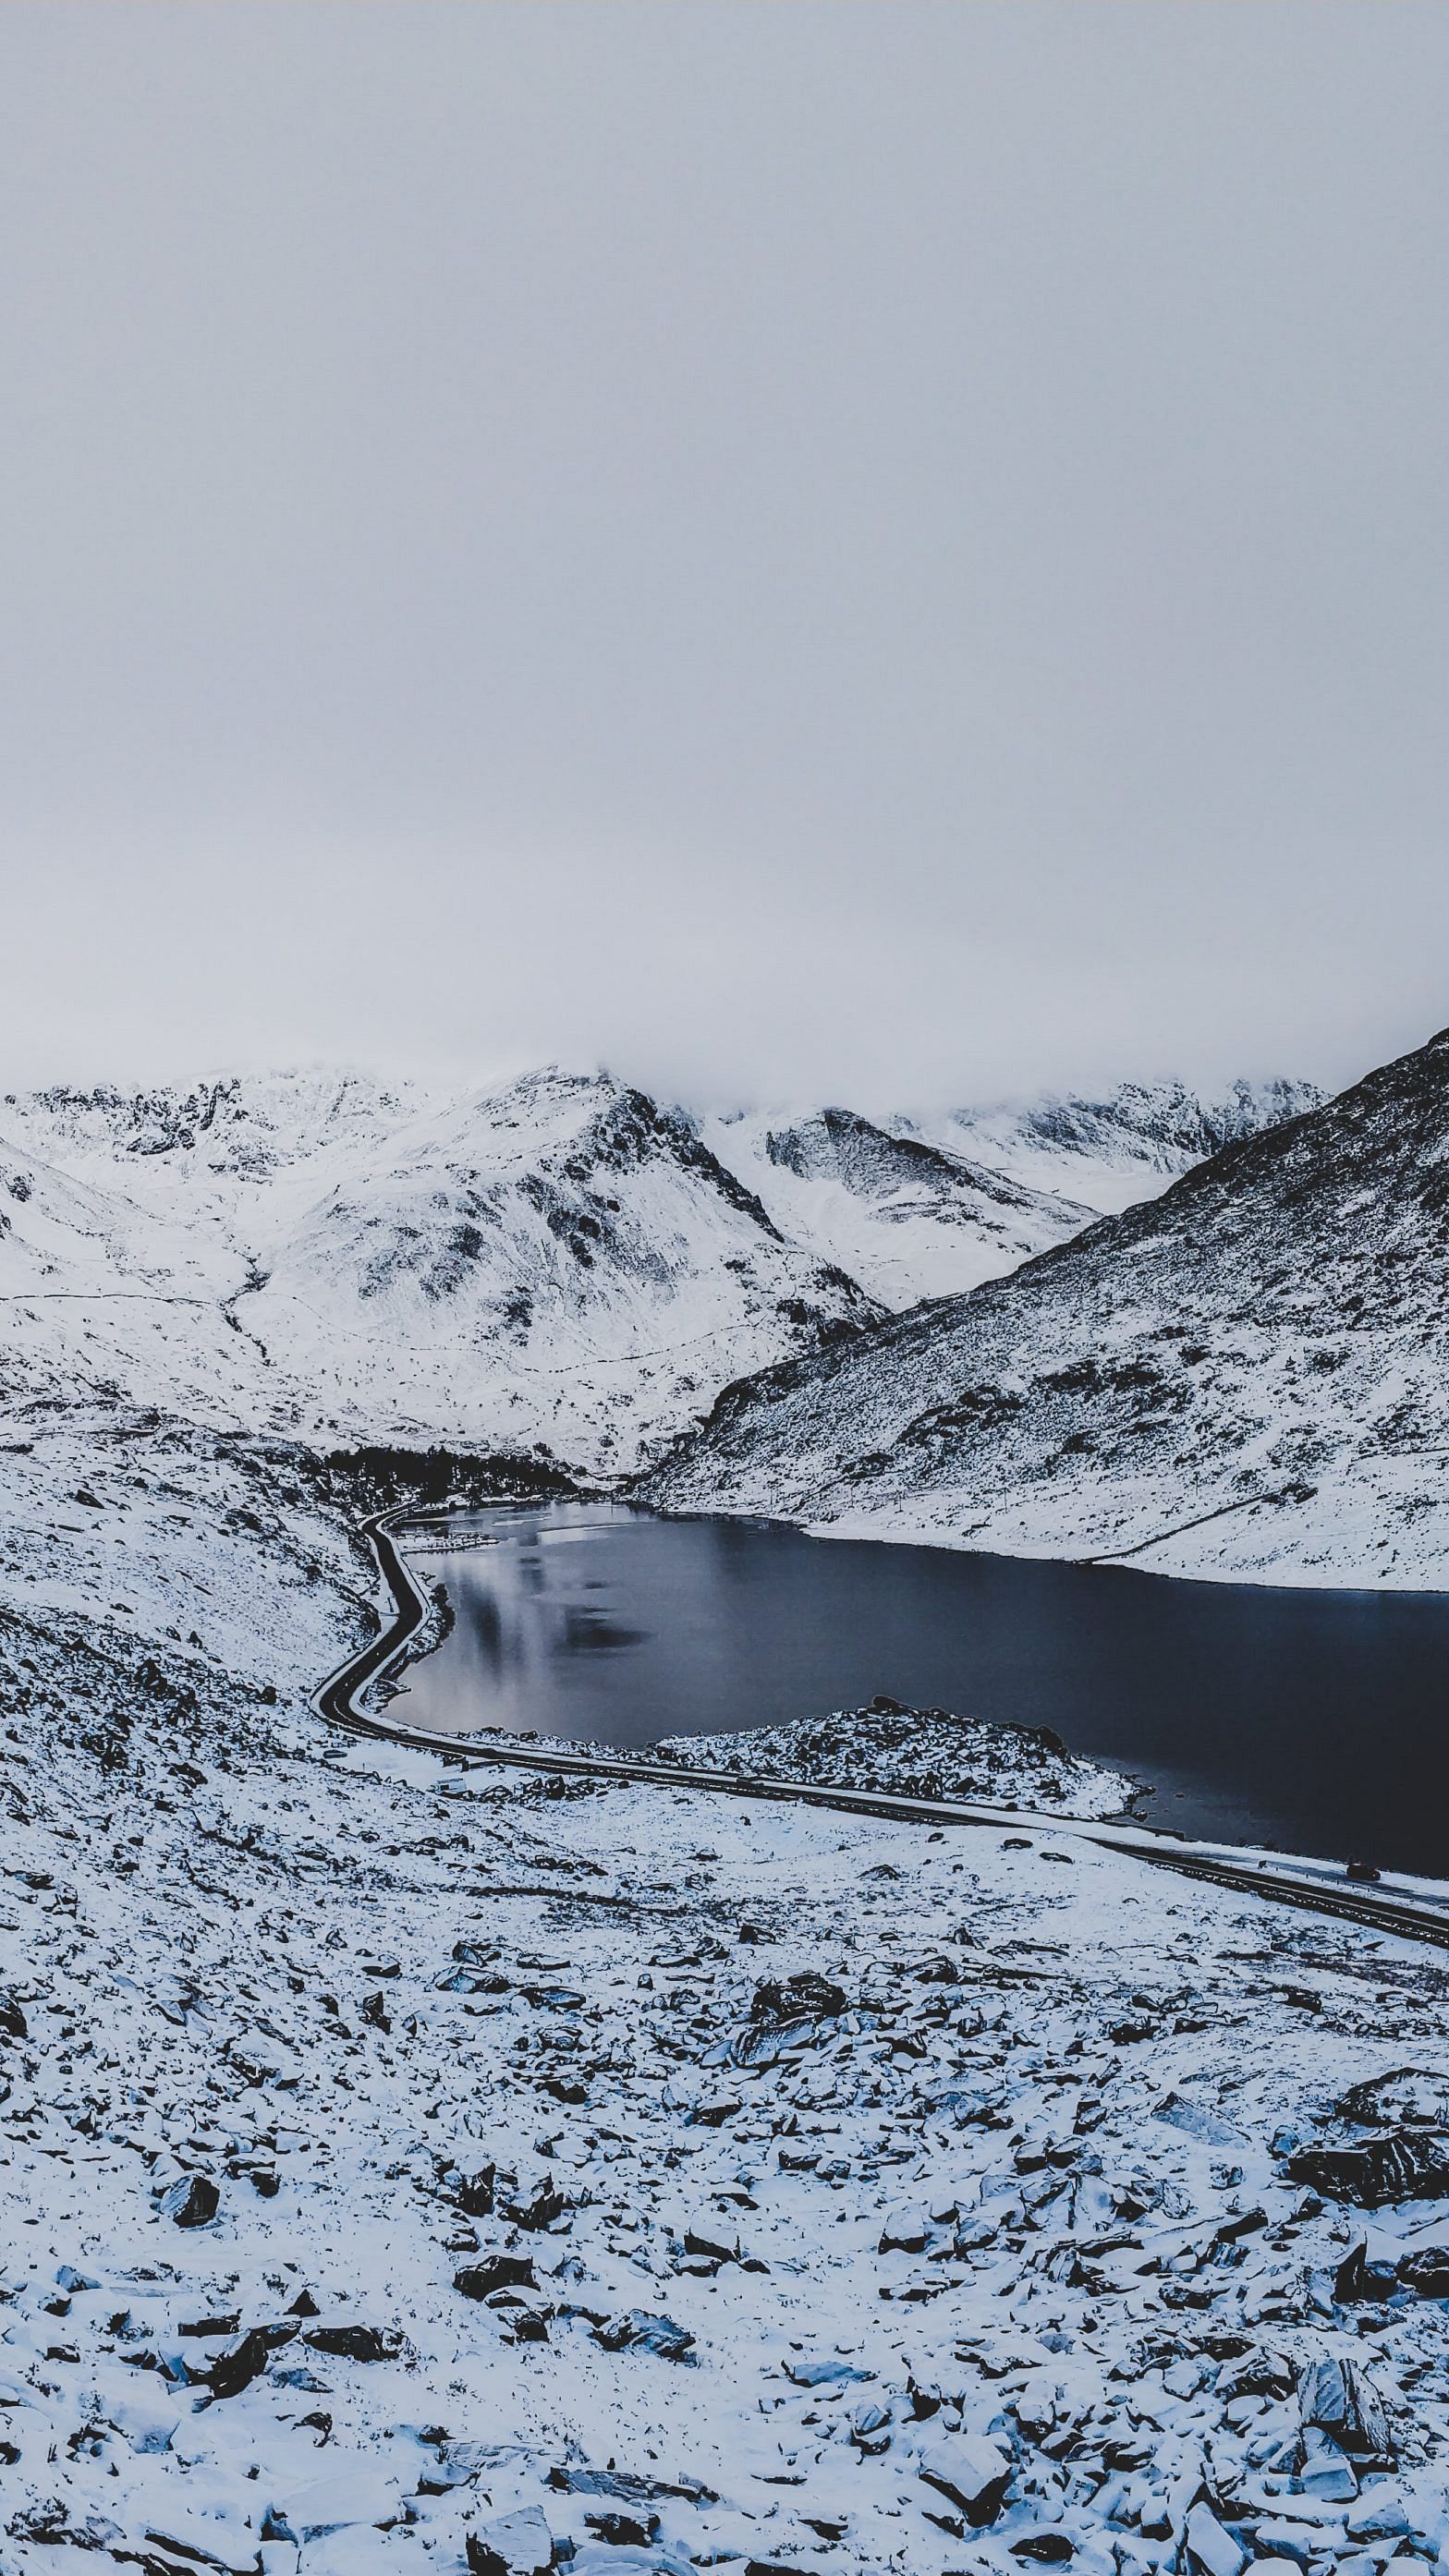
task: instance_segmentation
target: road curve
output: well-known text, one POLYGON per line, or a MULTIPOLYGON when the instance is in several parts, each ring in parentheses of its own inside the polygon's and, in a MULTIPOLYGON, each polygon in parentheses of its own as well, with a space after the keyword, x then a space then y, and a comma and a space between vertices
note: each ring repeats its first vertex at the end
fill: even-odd
POLYGON ((436 1754, 519 1769, 673 1787, 945 1828, 971 1826, 1020 1831, 1025 1825, 1122 1853, 1140 1862, 1276 1903, 1349 1921, 1378 1933, 1449 1949, 1449 1908, 1390 1894, 1381 1896, 1314 1874, 1310 1863, 1298 1871, 1224 1857, 1211 1846, 1188 1844, 1150 1826, 1096 1823, 975 1802, 914 1800, 887 1792, 855 1791, 624 1756, 494 1745, 478 1738, 453 1738, 396 1725, 358 1710, 358 1695, 399 1663, 431 1605, 395 1543, 395 1531, 429 1517, 413 1506, 378 1513, 362 1524, 394 1606, 394 1619, 318 1688, 310 1703, 321 1718, 353 1732, 436 1754))

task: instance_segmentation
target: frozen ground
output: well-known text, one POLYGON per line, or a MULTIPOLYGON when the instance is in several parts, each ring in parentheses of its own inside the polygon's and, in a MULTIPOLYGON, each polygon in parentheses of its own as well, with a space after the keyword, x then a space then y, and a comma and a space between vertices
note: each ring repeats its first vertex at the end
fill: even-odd
POLYGON ((950 1835, 675 1791, 564 1789, 330 1736, 306 1713, 305 1691, 362 1630, 366 1571, 322 1482, 300 1457, 139 1415, 10 1416, 0 1463, 0 2258, 0 2576, 91 2576, 98 2566, 356 2576, 389 2570, 777 2570, 929 2576, 1070 2563, 1101 2576, 1237 2576, 1250 2560, 1364 2576, 1396 2556, 1449 2560, 1449 2342, 1437 2290, 1449 2291, 1449 1971, 1432 1953, 1150 1873, 1024 1816, 1019 1830, 950 1835))
POLYGON ((902 1796, 934 1800, 979 1799, 1077 1818, 1118 1816, 1130 1805, 1136 1783, 1094 1761, 1073 1756, 1051 1728, 1006 1726, 936 1710, 909 1709, 883 1695, 868 1706, 739 1734, 666 1738, 657 1749, 683 1765, 730 1768, 756 1776, 804 1780, 835 1788, 887 1790, 902 1796))

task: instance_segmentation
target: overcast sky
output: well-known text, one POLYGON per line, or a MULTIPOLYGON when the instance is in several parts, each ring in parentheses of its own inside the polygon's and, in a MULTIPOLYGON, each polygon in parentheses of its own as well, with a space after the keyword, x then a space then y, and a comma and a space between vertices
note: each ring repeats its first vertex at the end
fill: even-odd
POLYGON ((956 1099, 1164 1068, 1353 1074, 1449 1022, 1449 10, 1360 0, 973 0, 558 0, 11 3, 0 11, 0 841, 4 1076, 95 1078, 330 1056, 488 1074, 552 1056, 703 1095, 956 1099))

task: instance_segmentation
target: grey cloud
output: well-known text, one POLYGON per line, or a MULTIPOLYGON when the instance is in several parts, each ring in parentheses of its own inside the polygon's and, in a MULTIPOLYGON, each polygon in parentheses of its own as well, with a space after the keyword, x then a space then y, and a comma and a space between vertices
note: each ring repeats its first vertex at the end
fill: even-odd
POLYGON ((1353 1072, 1447 1018, 1444 722, 1448 201, 1442 115, 1449 21, 1432 5, 1131 8, 1033 1, 555 6, 13 5, 0 13, 0 829, 11 1075, 165 1071, 300 1052, 501 1069, 535 1057, 604 1058, 669 1088, 958 1093, 1151 1069, 1353 1072))

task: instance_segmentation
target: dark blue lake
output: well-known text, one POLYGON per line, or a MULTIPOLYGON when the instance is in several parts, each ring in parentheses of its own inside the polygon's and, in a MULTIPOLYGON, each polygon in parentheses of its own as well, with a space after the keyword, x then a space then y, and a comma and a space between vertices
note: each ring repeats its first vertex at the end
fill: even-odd
POLYGON ((457 1622, 444 1647, 413 1669, 395 1713, 409 1723, 456 1735, 486 1724, 636 1747, 668 1734, 745 1730, 891 1695, 906 1703, 1055 1728, 1075 1751, 1097 1755, 1155 1784, 1145 1814, 1184 1831, 1449 1875, 1449 1597, 1195 1584, 1136 1573, 917 1547, 814 1539, 784 1526, 721 1518, 667 1520, 617 1505, 570 1504, 489 1509, 454 1523, 485 1543, 417 1560, 421 1572, 446 1584, 457 1622))

